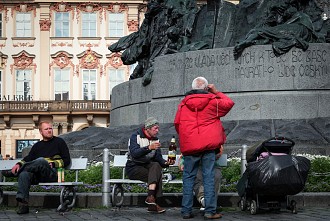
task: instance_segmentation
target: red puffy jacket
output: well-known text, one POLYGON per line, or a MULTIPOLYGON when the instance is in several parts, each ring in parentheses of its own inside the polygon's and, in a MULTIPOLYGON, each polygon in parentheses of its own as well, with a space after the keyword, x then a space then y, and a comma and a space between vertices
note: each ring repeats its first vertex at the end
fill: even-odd
POLYGON ((234 104, 232 100, 224 94, 220 92, 216 94, 208 93, 202 90, 192 90, 189 95, 186 96, 179 105, 174 122, 177 133, 179 134, 180 150, 183 155, 189 155, 194 154, 208 150, 212 150, 220 147, 226 140, 226 136, 220 118, 226 115, 230 111, 234 104))

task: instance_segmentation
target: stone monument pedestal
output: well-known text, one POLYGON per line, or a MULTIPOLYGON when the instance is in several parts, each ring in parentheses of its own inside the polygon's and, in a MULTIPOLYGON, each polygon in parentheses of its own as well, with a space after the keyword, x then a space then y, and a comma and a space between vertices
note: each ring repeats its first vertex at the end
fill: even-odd
POLYGON ((226 148, 238 147, 244 144, 250 144, 267 139, 273 136, 285 136, 295 140, 301 152, 311 152, 329 155, 330 138, 330 44, 323 43, 321 44, 311 44, 306 52, 296 48, 291 49, 288 53, 279 57, 275 56, 270 45, 254 46, 245 49, 240 58, 235 60, 233 56, 233 48, 221 48, 175 54, 157 57, 155 63, 155 69, 151 83, 145 87, 142 86, 142 79, 136 79, 120 84, 113 89, 112 96, 112 108, 110 116, 110 127, 134 125, 141 124, 149 116, 154 116, 162 123, 173 123, 178 104, 186 92, 190 90, 192 81, 196 76, 203 76, 211 83, 215 84, 217 89, 225 93, 234 100, 235 105, 228 115, 222 118, 227 134, 226 148))

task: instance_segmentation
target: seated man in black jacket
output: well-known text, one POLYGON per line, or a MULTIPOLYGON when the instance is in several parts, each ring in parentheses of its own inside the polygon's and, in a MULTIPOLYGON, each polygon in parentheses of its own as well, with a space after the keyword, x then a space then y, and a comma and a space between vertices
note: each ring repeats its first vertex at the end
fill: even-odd
POLYGON ((29 198, 29 190, 31 185, 36 184, 40 182, 57 182, 57 168, 63 168, 69 165, 71 160, 69 150, 65 141, 61 138, 53 136, 53 130, 52 125, 48 122, 39 122, 39 131, 42 137, 42 140, 33 145, 28 155, 24 157, 22 161, 13 166, 10 173, 5 173, 2 175, 9 176, 18 176, 18 191, 15 199, 19 202, 19 206, 17 212, 18 214, 22 214, 29 213, 29 208, 28 204, 29 198))
POLYGON ((169 167, 167 166, 172 165, 176 162, 174 160, 170 160, 166 161, 162 156, 160 148, 161 145, 157 136, 159 129, 159 123, 155 118, 151 117, 145 121, 145 125, 136 132, 132 134, 129 140, 128 146, 129 146, 128 154, 128 158, 125 169, 127 176, 131 179, 136 180, 140 180, 148 184, 148 195, 145 201, 146 204, 148 204, 148 212, 162 213, 166 210, 156 204, 156 197, 162 197, 162 168, 169 167))

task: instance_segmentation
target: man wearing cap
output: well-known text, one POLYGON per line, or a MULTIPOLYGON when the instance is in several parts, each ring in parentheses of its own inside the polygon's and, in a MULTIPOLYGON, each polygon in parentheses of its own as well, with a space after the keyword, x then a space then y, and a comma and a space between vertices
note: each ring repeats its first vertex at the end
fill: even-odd
POLYGON ((204 219, 217 219, 223 216, 216 211, 216 204, 217 202, 214 185, 215 171, 214 173, 216 153, 226 140, 226 136, 220 118, 226 115, 234 105, 233 101, 223 93, 219 92, 213 84, 208 84, 208 81, 203 77, 196 77, 192 83, 192 90, 186 93, 185 97, 178 106, 174 122, 176 130, 179 135, 180 146, 180 150, 184 158, 183 181, 183 189, 182 208, 181 212, 183 219, 188 219, 193 218, 192 210, 193 202, 193 189, 196 176, 200 163, 202 168, 204 192, 205 212, 204 219))
POLYGON ((140 180, 148 184, 148 195, 145 201, 146 204, 148 204, 148 212, 162 213, 166 210, 162 208, 156 203, 156 198, 162 196, 162 168, 169 167, 167 166, 172 165, 176 162, 174 160, 170 160, 166 161, 162 156, 160 149, 161 145, 157 136, 159 129, 159 124, 157 120, 153 117, 149 117, 145 122, 144 126, 139 129, 134 133, 131 136, 128 143, 128 158, 125 170, 128 177, 133 180, 140 180))

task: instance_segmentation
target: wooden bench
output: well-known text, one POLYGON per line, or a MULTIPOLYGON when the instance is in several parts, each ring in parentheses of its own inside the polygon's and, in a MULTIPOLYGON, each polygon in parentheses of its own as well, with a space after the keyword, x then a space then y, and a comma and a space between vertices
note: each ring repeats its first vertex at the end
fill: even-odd
MULTIPOLYGON (((42 186, 61 186, 63 187, 60 194, 60 204, 57 209, 57 211, 62 212, 68 211, 68 210, 72 209, 75 204, 76 200, 76 190, 77 186, 82 185, 83 185, 83 182, 78 181, 78 176, 79 170, 83 170, 87 169, 87 158, 72 158, 71 161, 70 165, 65 168, 67 170, 71 170, 75 171, 75 181, 73 182, 56 182, 40 183, 37 185, 42 186)), ((0 171, 5 170, 11 170, 11 169, 16 163, 20 161, 21 160, 2 160, 0 164, 0 171)), ((3 181, 0 182, 0 204, 2 204, 3 200, 3 191, 1 187, 2 186, 17 186, 18 182, 6 182, 6 178, 4 177, 3 176, 3 181)))
MULTIPOLYGON (((115 155, 112 167, 117 167, 122 168, 122 178, 118 179, 111 179, 111 171, 110 174, 110 179, 104 181, 113 185, 111 193, 111 204, 114 208, 114 206, 118 207, 122 206, 124 199, 124 189, 122 185, 125 184, 141 184, 145 183, 139 180, 132 180, 125 177, 125 167, 127 160, 127 156, 125 155, 115 155)), ((218 160, 219 165, 222 166, 227 166, 227 154, 223 154, 218 160)), ((180 179, 174 179, 170 180, 163 180, 163 184, 182 184, 182 180, 180 179)), ((177 155, 175 164, 170 167, 177 166, 178 166, 179 159, 180 155, 177 155)), ((163 155, 163 159, 167 160, 167 155, 163 155)))

